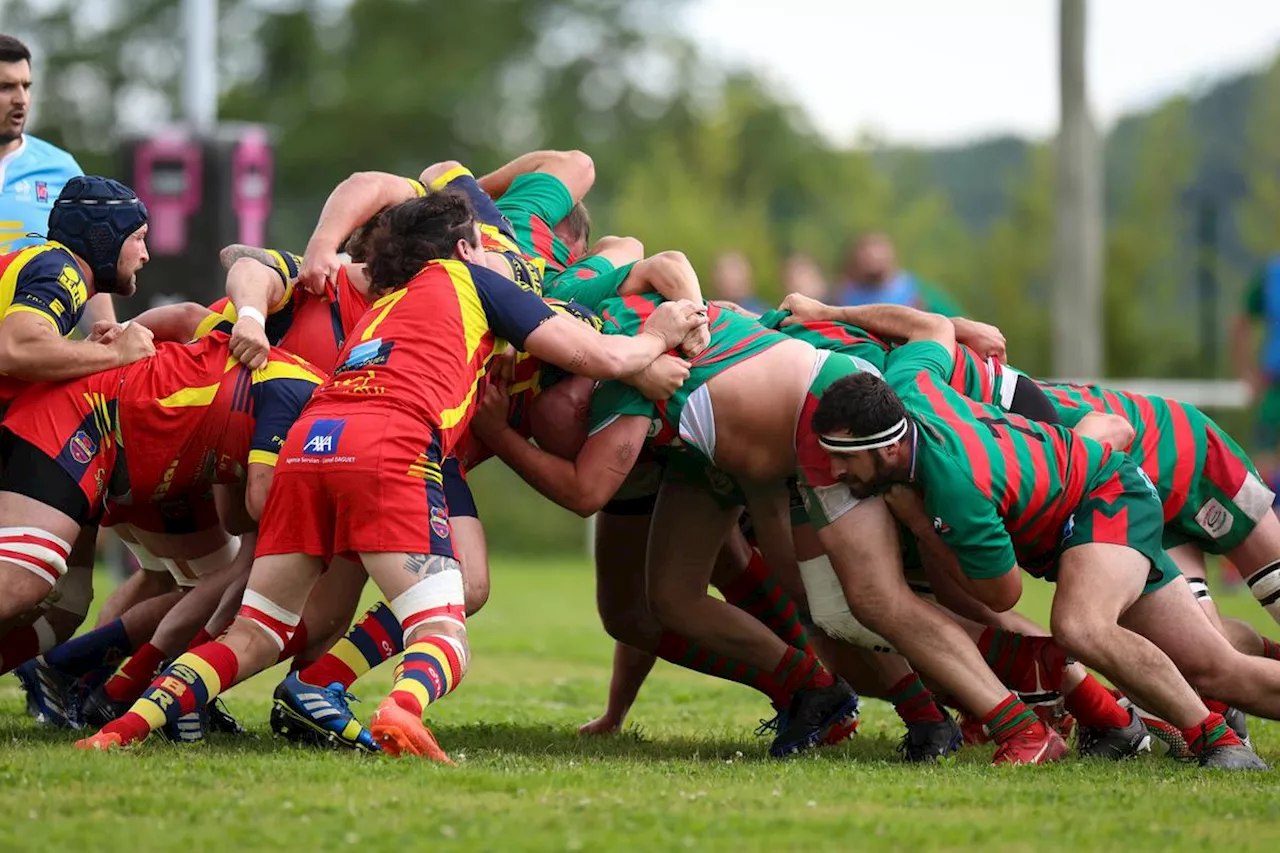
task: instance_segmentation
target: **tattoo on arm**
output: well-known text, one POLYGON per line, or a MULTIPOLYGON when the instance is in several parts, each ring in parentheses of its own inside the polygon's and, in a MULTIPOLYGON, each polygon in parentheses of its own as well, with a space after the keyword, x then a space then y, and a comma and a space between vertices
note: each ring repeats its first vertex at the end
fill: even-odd
POLYGON ((584 365, 586 361, 586 353, 582 350, 576 350, 570 360, 569 367, 570 372, 573 372, 584 365))
POLYGON ((460 571, 460 565, 456 559, 440 555, 439 554, 408 554, 403 566, 406 571, 420 578, 424 578, 448 571, 460 571))

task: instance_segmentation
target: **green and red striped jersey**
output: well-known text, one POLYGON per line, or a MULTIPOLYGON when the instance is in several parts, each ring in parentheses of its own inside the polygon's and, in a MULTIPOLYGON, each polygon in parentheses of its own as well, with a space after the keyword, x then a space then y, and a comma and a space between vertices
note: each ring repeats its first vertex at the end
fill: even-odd
POLYGON ((998 577, 1018 564, 1035 574, 1051 566, 1064 530, 1081 499, 1120 467, 1123 456, 1096 442, 1075 435, 1067 428, 1036 423, 962 396, 948 384, 954 368, 952 354, 936 342, 916 342, 891 352, 885 377, 901 399, 917 426, 912 478, 922 486, 926 507, 939 534, 955 553, 965 574, 974 578, 998 577))

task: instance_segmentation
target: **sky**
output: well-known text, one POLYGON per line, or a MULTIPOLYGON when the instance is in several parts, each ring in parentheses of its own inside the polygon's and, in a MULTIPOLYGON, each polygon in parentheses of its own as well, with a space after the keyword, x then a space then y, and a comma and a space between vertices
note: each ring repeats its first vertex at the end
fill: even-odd
MULTIPOLYGON (((1042 137, 1051 134, 1057 126, 1058 0, 697 0, 687 12, 688 35, 719 62, 752 68, 805 108, 816 127, 834 142, 849 143, 865 132, 887 142, 930 145, 956 143, 1006 132, 1042 137)), ((1234 72, 1263 66, 1280 50, 1280 1, 1260 0, 1093 0, 1088 7, 1087 55, 1091 107, 1104 127, 1126 112, 1156 104, 1165 96, 1201 87, 1234 72)))

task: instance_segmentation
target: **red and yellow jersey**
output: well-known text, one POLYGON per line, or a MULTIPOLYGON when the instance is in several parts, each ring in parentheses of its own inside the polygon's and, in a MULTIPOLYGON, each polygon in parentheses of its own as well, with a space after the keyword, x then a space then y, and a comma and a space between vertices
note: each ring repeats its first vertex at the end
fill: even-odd
POLYGON ((160 343, 154 356, 120 369, 120 388, 114 412, 118 436, 126 458, 133 501, 161 500, 168 496, 187 493, 210 483, 239 483, 249 463, 274 465, 286 434, 315 390, 324 380, 324 375, 303 359, 276 347, 271 350, 266 365, 252 372, 230 356, 229 335, 216 331, 188 344, 160 343))
MULTIPOLYGON (((47 242, 0 256, 0 321, 18 313, 31 313, 48 321, 62 337, 67 337, 74 330, 82 315, 90 294, 75 257, 66 247, 54 241, 47 242)), ((0 401, 9 401, 31 383, 0 373, 0 401)))
MULTIPOLYGON (((281 277, 285 287, 285 296, 267 314, 265 329, 269 342, 299 356, 322 371, 330 372, 336 363, 338 354, 350 332, 369 306, 369 299, 353 280, 346 265, 340 267, 335 282, 326 282, 326 293, 318 296, 296 285, 302 258, 291 253, 269 250, 275 262, 271 268, 281 277)), ((214 330, 220 330, 229 334, 239 316, 228 298, 224 297, 208 307, 215 313, 200 324, 196 334, 197 339, 214 330)))
POLYGON ((356 326, 340 354, 333 375, 315 394, 307 412, 341 415, 355 406, 396 409, 432 427, 442 435, 443 455, 447 455, 469 423, 489 361, 504 339, 521 349, 527 336, 554 313, 537 295, 489 269, 454 260, 430 261, 410 283, 378 299, 356 326))

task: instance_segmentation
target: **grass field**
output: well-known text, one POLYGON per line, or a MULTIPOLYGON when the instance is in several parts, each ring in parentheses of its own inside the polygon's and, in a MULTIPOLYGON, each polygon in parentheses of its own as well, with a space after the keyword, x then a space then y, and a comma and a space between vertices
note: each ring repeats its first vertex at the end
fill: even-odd
MULTIPOLYGON (((72 750, 73 733, 38 730, 24 715, 16 679, 0 679, 0 850, 290 851, 569 850, 1086 850, 1209 849, 1274 851, 1280 843, 1280 773, 1239 776, 1209 774, 1160 758, 1119 765, 1072 760, 1047 768, 991 768, 989 748, 969 749, 945 767, 903 766, 894 750, 901 726, 888 705, 868 700, 860 733, 851 743, 781 763, 769 759, 752 729, 769 708, 756 693, 659 664, 633 712, 630 731, 614 740, 581 739, 575 727, 602 710, 612 650, 594 615, 592 578, 585 563, 523 563, 495 560, 493 598, 472 624, 474 666, 460 690, 432 711, 432 725, 443 746, 460 762, 457 768, 349 754, 301 752, 271 738, 266 723, 274 675, 261 676, 229 693, 228 705, 256 735, 250 739, 213 739, 201 747, 180 749, 154 739, 130 754, 83 754, 72 750)), ((365 719, 390 685, 389 667, 356 684, 365 719)), ((1252 723, 1262 757, 1280 765, 1280 724, 1252 723)), ((1225 611, 1270 626, 1251 598, 1220 595, 1225 611)), ((1032 615, 1042 616, 1047 587, 1031 581, 1032 615)))

